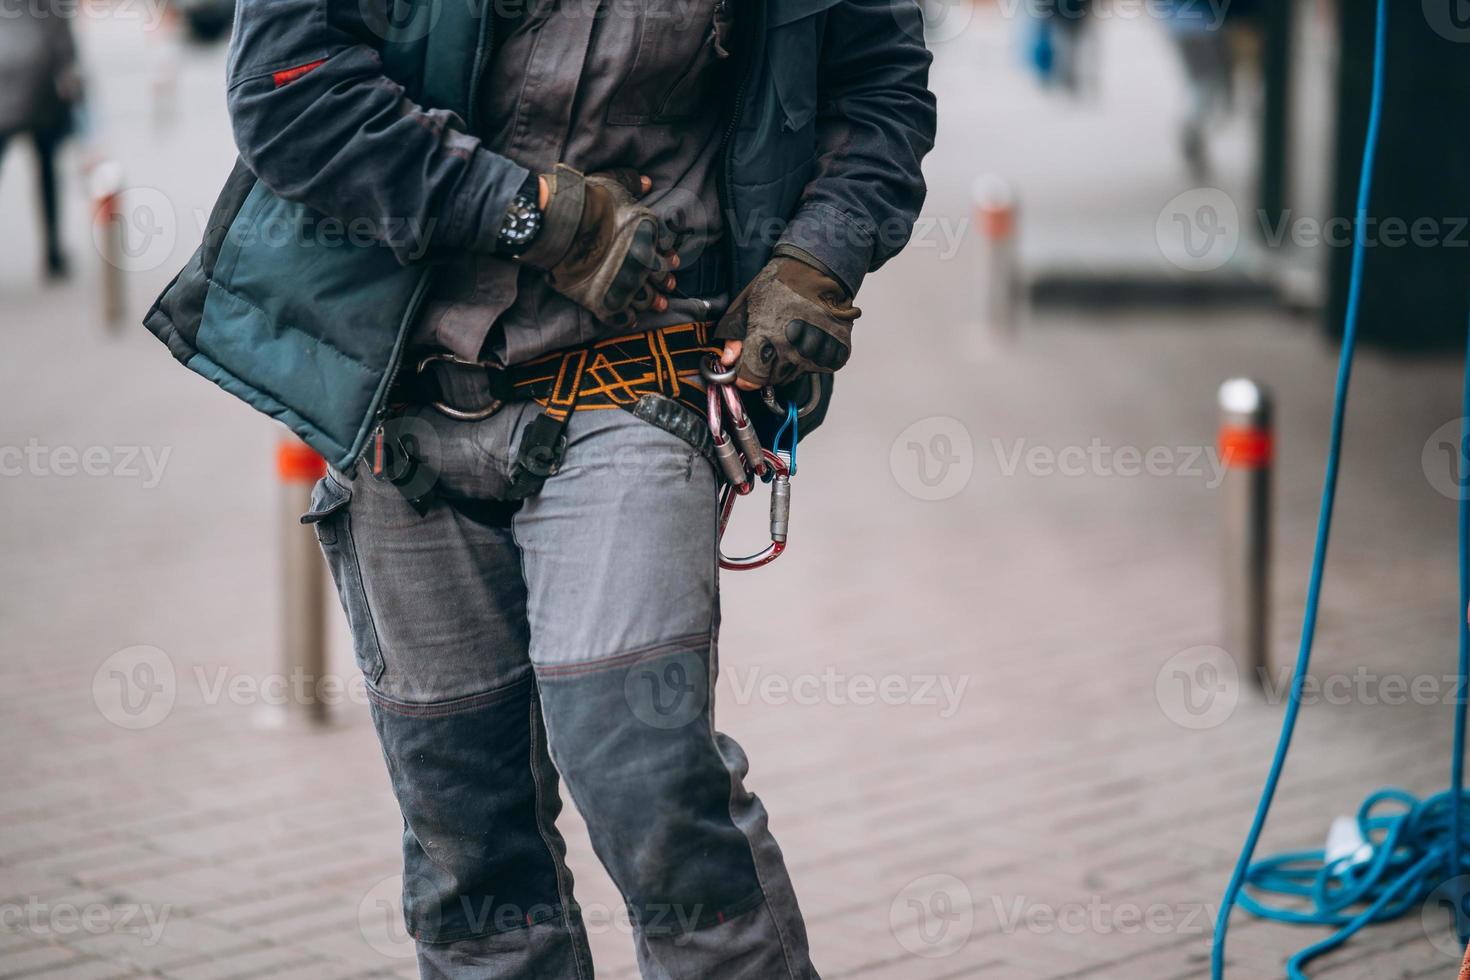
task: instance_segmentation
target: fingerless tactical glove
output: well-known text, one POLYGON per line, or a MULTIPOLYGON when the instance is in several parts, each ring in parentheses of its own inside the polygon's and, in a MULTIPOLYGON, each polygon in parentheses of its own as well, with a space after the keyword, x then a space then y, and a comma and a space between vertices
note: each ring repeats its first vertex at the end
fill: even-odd
POLYGON ((553 173, 544 175, 549 191, 541 232, 519 258, 525 264, 545 271, 548 282, 558 292, 590 311, 597 319, 617 328, 632 326, 638 311, 650 308, 671 269, 672 236, 652 210, 638 204, 635 196, 641 191, 639 174, 627 169, 587 175, 560 164, 553 173))
POLYGON ((833 373, 845 365, 850 355, 852 326, 862 311, 851 304, 845 289, 810 257, 798 251, 778 246, 775 256, 735 300, 714 331, 717 338, 743 340, 743 351, 736 365, 740 379, 764 385, 783 385, 806 373, 833 373))

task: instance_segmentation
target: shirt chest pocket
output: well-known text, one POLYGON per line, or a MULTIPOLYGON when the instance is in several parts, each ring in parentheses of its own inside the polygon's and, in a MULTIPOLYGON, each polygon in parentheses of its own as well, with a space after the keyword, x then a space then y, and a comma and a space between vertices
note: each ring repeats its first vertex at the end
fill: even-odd
POLYGON ((607 121, 609 125, 633 125, 676 122, 713 109, 709 102, 714 95, 722 64, 727 60, 732 27, 731 0, 645 0, 637 5, 631 65, 610 99, 607 121))

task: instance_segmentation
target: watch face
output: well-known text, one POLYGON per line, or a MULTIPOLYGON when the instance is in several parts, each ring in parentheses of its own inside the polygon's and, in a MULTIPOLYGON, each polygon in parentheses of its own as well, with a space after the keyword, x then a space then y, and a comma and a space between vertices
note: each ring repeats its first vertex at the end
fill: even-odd
POLYGON ((523 194, 517 196, 508 209, 498 233, 498 238, 501 249, 515 255, 525 249, 538 234, 542 223, 542 213, 534 200, 523 194))

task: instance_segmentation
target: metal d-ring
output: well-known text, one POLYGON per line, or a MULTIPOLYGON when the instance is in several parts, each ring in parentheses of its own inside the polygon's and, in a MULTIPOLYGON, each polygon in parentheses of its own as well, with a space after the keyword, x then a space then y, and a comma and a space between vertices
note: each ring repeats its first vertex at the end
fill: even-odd
MULTIPOLYGON (((815 377, 809 375, 808 380, 810 391, 810 395, 807 402, 798 412, 798 419, 805 419, 819 408, 822 398, 821 385, 815 377)), ((788 408, 780 406, 777 402, 774 386, 766 386, 761 389, 761 399, 766 408, 778 417, 785 417, 788 413, 788 408)))
MULTIPOLYGON (((430 406, 441 414, 456 421, 469 422, 485 420, 497 413, 505 404, 504 400, 496 399, 484 408, 471 411, 461 410, 443 401, 431 401, 430 406)), ((432 354, 425 357, 418 363, 415 373, 422 374, 430 364, 437 361, 448 363, 481 367, 489 369, 499 367, 488 362, 477 362, 464 360, 451 354, 432 354)))

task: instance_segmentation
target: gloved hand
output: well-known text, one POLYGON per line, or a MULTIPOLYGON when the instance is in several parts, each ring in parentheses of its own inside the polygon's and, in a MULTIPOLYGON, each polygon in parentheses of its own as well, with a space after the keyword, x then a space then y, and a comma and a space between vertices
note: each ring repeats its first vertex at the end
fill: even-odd
POLYGON ((671 270, 678 266, 673 251, 673 237, 653 211, 639 204, 635 196, 643 191, 640 175, 628 169, 586 175, 560 164, 553 173, 542 175, 549 192, 540 233, 518 259, 525 264, 545 271, 551 287, 613 327, 631 327, 638 312, 652 308, 659 295, 675 287, 671 270))
POLYGON ((862 312, 852 304, 845 290, 816 260, 795 249, 778 248, 775 256, 737 297, 715 329, 715 338, 743 341, 736 367, 743 387, 786 384, 807 373, 833 373, 845 365, 850 357, 852 325, 862 312))

